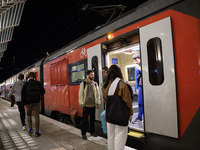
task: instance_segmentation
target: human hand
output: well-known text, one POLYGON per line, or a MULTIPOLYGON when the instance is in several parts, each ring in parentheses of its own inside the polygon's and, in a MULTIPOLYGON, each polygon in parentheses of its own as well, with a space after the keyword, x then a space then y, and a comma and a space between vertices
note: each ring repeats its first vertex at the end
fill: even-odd
POLYGON ((141 71, 141 66, 139 66, 137 67, 138 71, 141 71))
POLYGON ((28 109, 25 104, 24 108, 27 112, 28 109))
POLYGON ((80 108, 83 109, 84 105, 80 105, 80 108))
POLYGON ((132 120, 132 114, 129 118, 130 123, 132 120))
POLYGON ((138 95, 138 90, 136 90, 136 95, 138 95))
POLYGON ((99 109, 99 105, 98 106, 97 104, 96 109, 99 109))

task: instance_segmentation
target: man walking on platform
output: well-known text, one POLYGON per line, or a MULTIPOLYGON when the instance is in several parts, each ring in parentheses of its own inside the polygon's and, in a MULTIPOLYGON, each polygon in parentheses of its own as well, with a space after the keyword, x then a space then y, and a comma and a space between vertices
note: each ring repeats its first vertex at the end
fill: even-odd
POLYGON ((95 119, 95 108, 97 108, 98 110, 100 103, 100 98, 99 89, 97 84, 94 80, 94 71, 92 70, 87 70, 87 79, 84 79, 82 83, 80 84, 79 95, 79 104, 80 106, 83 110, 81 126, 81 130, 82 138, 85 140, 87 140, 86 134, 88 119, 89 114, 90 116, 90 134, 95 137, 97 136, 95 133, 94 125, 95 119))
POLYGON ((29 135, 31 135, 33 131, 32 126, 32 117, 31 119, 32 110, 34 111, 35 123, 35 129, 36 127, 35 135, 36 137, 40 136, 39 130, 39 126, 40 118, 39 120, 40 103, 40 98, 42 94, 45 94, 45 91, 43 87, 39 81, 34 80, 35 75, 34 72, 29 72, 28 77, 29 75, 29 81, 25 83, 22 89, 22 100, 25 106, 24 106, 26 111, 27 109, 27 114, 29 129, 29 135))
POLYGON ((24 79, 24 75, 23 74, 19 74, 18 79, 18 81, 14 83, 12 87, 10 93, 9 91, 8 97, 9 97, 13 96, 14 93, 14 97, 14 98, 17 103, 19 112, 20 112, 20 117, 22 126, 22 130, 25 130, 26 129, 25 118, 25 111, 23 103, 21 97, 21 91, 24 84, 23 79, 24 79))

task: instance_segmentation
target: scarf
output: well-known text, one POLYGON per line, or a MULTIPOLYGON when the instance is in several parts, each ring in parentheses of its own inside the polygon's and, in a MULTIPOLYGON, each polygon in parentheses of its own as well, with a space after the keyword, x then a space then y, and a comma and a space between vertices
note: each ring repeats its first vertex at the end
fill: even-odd
POLYGON ((109 89, 108 94, 109 96, 114 95, 116 88, 118 84, 118 83, 121 79, 117 77, 111 84, 109 89))

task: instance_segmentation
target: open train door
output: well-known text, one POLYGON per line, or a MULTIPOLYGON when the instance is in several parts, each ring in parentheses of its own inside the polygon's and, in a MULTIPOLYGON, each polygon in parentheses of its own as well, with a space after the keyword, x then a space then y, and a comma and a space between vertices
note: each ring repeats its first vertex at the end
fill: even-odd
POLYGON ((139 29, 140 34, 141 54, 142 66, 143 86, 144 106, 145 128, 146 132, 154 133, 171 137, 178 138, 177 105, 176 84, 175 77, 175 72, 174 55, 172 38, 171 19, 170 17, 163 19, 154 23, 144 26, 139 29))
POLYGON ((96 45, 92 47, 87 49, 87 54, 88 62, 87 60, 88 65, 88 69, 89 69, 93 70, 95 74, 95 78, 94 80, 98 83, 99 87, 100 95, 101 105, 100 103, 99 109, 96 109, 96 120, 99 120, 100 122, 100 115, 104 108, 103 106, 102 95, 101 89, 103 81, 102 78, 102 57, 101 44, 97 44, 99 45, 96 45))

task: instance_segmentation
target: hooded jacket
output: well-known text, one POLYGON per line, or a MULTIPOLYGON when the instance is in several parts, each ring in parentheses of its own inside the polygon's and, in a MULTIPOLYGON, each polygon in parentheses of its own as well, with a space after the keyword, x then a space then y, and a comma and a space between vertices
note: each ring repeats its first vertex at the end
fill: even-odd
POLYGON ((10 97, 14 94, 16 102, 22 102, 21 97, 21 91, 24 84, 24 82, 22 81, 19 81, 15 82, 10 91, 8 95, 8 97, 10 97))
MULTIPOLYGON (((87 91, 87 87, 88 79, 84 79, 82 83, 80 84, 79 93, 79 104, 80 106, 84 106, 85 104, 86 97, 87 95, 86 96, 87 91), (85 87, 84 86, 84 82, 86 82, 85 87)), ((97 83, 93 81, 92 83, 93 87, 95 102, 95 106, 100 105, 100 98, 99 89, 97 83)))

